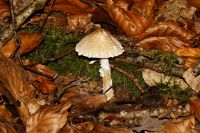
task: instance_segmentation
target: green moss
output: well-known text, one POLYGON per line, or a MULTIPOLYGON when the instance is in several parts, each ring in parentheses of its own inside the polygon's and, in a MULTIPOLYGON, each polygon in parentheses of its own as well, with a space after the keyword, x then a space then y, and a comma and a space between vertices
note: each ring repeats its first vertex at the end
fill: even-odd
POLYGON ((160 64, 163 66, 165 74, 166 73, 168 73, 173 68, 176 61, 177 57, 174 53, 167 53, 163 54, 162 52, 155 52, 153 56, 154 60, 157 60, 159 63, 160 64))
MULTIPOLYGON (((78 42, 82 37, 83 36, 78 36, 71 33, 71 34, 58 31, 57 31, 53 29, 48 29, 50 30, 46 31, 46 36, 43 43, 39 46, 37 50, 29 54, 29 55, 23 58, 27 58, 31 60, 36 60, 42 62, 47 59, 49 59, 60 55, 68 51, 76 45, 77 44, 73 42, 78 42), (39 51, 38 53, 36 52, 39 51)), ((101 78, 99 72, 100 67, 98 59, 97 62, 93 64, 88 63, 94 59, 85 58, 87 57, 78 56, 76 52, 74 52, 69 55, 57 61, 49 63, 48 66, 54 69, 60 73, 61 74, 70 73, 68 72, 75 74, 75 75, 86 76, 91 78, 94 80, 101 80, 101 78)), ((122 74, 112 69, 112 73, 113 85, 119 86, 122 88, 130 90, 134 94, 132 95, 137 95, 138 93, 137 89, 134 85, 133 81, 126 77, 122 74)), ((131 66, 127 64, 117 64, 119 67, 129 72, 133 72, 136 74, 137 78, 142 79, 142 76, 141 78, 141 73, 131 66)), ((27 31, 32 32, 37 31, 37 29, 30 29, 27 31)), ((143 79, 142 82, 144 84, 143 79)))
POLYGON ((169 81, 168 83, 163 83, 161 82, 156 84, 157 86, 161 91, 164 95, 170 94, 168 95, 172 98, 178 99, 183 102, 188 101, 189 101, 190 95, 191 95, 189 90, 183 90, 181 89, 179 84, 174 81, 173 85, 169 85, 169 81))

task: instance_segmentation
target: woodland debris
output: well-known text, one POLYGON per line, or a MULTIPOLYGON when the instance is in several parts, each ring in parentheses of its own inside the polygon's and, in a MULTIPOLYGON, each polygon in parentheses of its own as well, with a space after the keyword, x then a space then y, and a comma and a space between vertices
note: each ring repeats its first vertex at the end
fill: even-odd
POLYGON ((137 38, 141 33, 145 31, 145 29, 151 25, 153 23, 154 19, 154 8, 155 0, 150 0, 144 1, 146 2, 140 1, 144 4, 137 4, 141 6, 136 8, 141 9, 140 11, 134 10, 130 10, 128 9, 127 1, 121 1, 126 3, 121 4, 116 4, 118 3, 112 0, 108 0, 107 3, 107 10, 112 19, 125 34, 132 37, 137 38), (122 7, 121 5, 127 5, 127 6, 122 7))
MULTIPOLYGON (((44 35, 37 33, 18 33, 18 35, 20 39, 20 46, 18 50, 19 55, 22 55, 30 52, 35 49, 35 48, 39 46, 39 44, 43 41, 44 37, 44 35)), ((9 41, 8 41, 5 46, 1 49, 1 51, 6 57, 10 57, 14 51, 15 47, 14 39, 13 39, 9 41)))
MULTIPOLYGON (((35 11, 42 9, 45 5, 47 1, 48 0, 37 0, 35 1, 27 8, 23 11, 23 12, 16 16, 16 31, 35 11)), ((11 24, 9 25, 5 25, 6 29, 2 32, 4 33, 1 33, 0 42, 0 48, 1 48, 13 37, 13 33, 12 26, 11 24)))
POLYGON ((42 109, 41 109, 38 111, 28 119, 26 126, 26 132, 29 133, 37 133, 41 132, 46 133, 58 133, 59 130, 66 124, 67 120, 68 113, 67 110, 71 107, 71 103, 69 102, 65 102, 67 103, 61 103, 57 105, 51 106, 47 106, 42 109))
POLYGON ((103 85, 102 89, 106 96, 109 101, 114 95, 114 91, 112 88, 111 69, 110 70, 109 58, 112 58, 120 55, 123 54, 124 50, 120 43, 116 38, 111 35, 111 33, 103 29, 99 28, 97 28, 97 29, 88 35, 83 38, 82 39, 76 46, 76 52, 78 52, 78 55, 81 56, 81 55, 90 58, 96 58, 100 59, 100 62, 101 68, 99 71, 103 81, 103 85))
MULTIPOLYGON (((142 58, 143 59, 139 58, 128 57, 124 59, 115 59, 115 61, 123 62, 129 64, 134 65, 132 66, 137 66, 143 68, 145 68, 153 70, 157 72, 164 73, 166 73, 166 66, 164 66, 161 64, 160 64, 157 62, 142 58)), ((175 76, 179 77, 183 77, 183 73, 187 70, 181 67, 175 66, 173 67, 167 71, 167 75, 175 76)))

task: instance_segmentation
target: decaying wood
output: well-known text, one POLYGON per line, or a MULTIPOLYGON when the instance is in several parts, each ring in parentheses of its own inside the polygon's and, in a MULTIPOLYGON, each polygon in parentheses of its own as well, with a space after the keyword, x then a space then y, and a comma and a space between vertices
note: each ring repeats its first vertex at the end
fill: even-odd
MULTIPOLYGON (((16 16, 16 29, 18 29, 27 19, 28 18, 36 11, 42 9, 45 5, 47 1, 48 0, 37 0, 35 1, 27 8, 20 14, 16 16)), ((12 37, 13 35, 12 24, 8 25, 5 25, 5 27, 7 27, 5 31, 0 35, 0 48, 6 44, 12 37)))
MULTIPOLYGON (((146 117, 149 116, 154 118, 163 119, 169 119, 174 118, 183 117, 191 115, 191 112, 187 110, 183 107, 179 106, 181 107, 172 107, 168 108, 164 107, 153 108, 130 111, 126 111, 126 110, 116 113, 106 112, 101 112, 98 117, 100 123, 105 123, 106 120, 108 122, 106 123, 110 125, 108 126, 116 126, 118 125, 132 127, 141 125, 141 121, 146 117)), ((112 108, 112 106, 108 106, 111 108, 112 108)))
MULTIPOLYGON (((164 66, 160 64, 157 62, 146 59, 135 58, 131 57, 127 57, 126 59, 115 59, 115 61, 118 61, 130 64, 136 66, 143 68, 147 68, 161 73, 165 73, 166 66, 164 66)), ((167 73, 167 75, 175 76, 179 77, 183 77, 183 73, 187 70, 181 67, 176 66, 176 67, 171 68, 167 73)))

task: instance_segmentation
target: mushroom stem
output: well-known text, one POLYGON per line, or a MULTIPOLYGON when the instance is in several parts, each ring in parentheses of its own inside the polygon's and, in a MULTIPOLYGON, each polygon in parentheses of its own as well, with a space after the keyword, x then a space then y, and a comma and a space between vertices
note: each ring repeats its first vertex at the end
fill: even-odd
POLYGON ((101 67, 100 71, 100 75, 103 79, 103 92, 105 92, 112 86, 111 71, 109 61, 106 57, 106 59, 100 59, 100 63, 101 67))
POLYGON ((111 72, 110 63, 109 65, 109 61, 106 57, 105 59, 100 59, 101 68, 100 71, 100 75, 103 79, 103 86, 102 90, 103 88, 103 94, 104 92, 107 97, 107 100, 110 100, 114 95, 114 91, 111 87, 111 89, 110 88, 112 85, 111 72), (106 90, 110 89, 109 91, 106 90))

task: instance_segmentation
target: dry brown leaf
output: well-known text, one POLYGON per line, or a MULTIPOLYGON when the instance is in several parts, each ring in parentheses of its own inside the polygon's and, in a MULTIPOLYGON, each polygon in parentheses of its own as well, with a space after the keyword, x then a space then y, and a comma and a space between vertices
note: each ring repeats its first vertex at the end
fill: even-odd
MULTIPOLYGON (((21 42, 19 50, 18 50, 20 55, 22 55, 28 53, 37 47, 42 41, 44 39, 44 35, 37 33, 20 33, 18 34, 21 42)), ((15 50, 15 46, 14 39, 10 40, 1 50, 1 51, 6 57, 10 57, 10 56, 14 51, 15 50)))
POLYGON ((41 64, 36 64, 38 65, 33 66, 34 69, 43 74, 47 76, 53 78, 51 79, 55 79, 58 75, 59 74, 55 71, 46 66, 41 64))
POLYGON ((13 122, 13 118, 11 113, 6 109, 5 105, 0 105, 0 121, 4 122, 2 121, 9 122, 13 122))
POLYGON ((146 38, 152 36, 164 36, 162 37, 166 36, 177 37, 182 40, 184 41, 188 41, 192 39, 198 35, 196 33, 189 30, 187 30, 181 27, 176 23, 170 22, 161 22, 159 23, 154 25, 148 28, 143 34, 143 38, 146 38))
POLYGON ((195 118, 193 117, 189 117, 182 119, 180 118, 176 120, 174 120, 165 124, 162 132, 160 133, 199 133, 194 129, 195 123, 195 118))
POLYGON ((200 9, 200 1, 198 0, 187 0, 187 1, 190 5, 195 7, 199 9, 200 9))
POLYGON ((10 15, 10 8, 8 4, 5 0, 0 0, 0 21, 1 21, 9 17, 10 15))
POLYGON ((111 127, 106 127, 102 125, 98 125, 98 123, 95 127, 95 129, 96 133, 132 133, 134 132, 129 129, 125 128, 119 128, 115 127, 117 128, 111 127))
POLYGON ((91 19, 92 15, 90 14, 79 14, 77 15, 71 15, 67 17, 67 20, 68 24, 66 28, 66 30, 70 32, 78 30, 79 31, 85 31, 87 23, 88 25, 90 21, 91 23, 91 19))
POLYGON ((92 96, 84 95, 79 95, 75 97, 71 97, 70 100, 71 100, 73 105, 74 105, 71 110, 72 110, 72 111, 75 116, 84 112, 86 112, 90 110, 98 107, 102 104, 107 102, 107 99, 105 95, 99 94, 97 95, 92 96))
POLYGON ((0 133, 18 133, 14 130, 15 129, 11 127, 10 128, 8 124, 3 124, 5 123, 0 122, 0 133))
MULTIPOLYGON (((54 5, 70 5, 77 6, 77 8, 84 8, 82 9, 87 8, 90 7, 88 5, 84 3, 79 0, 55 0, 54 5)), ((51 4, 53 0, 50 0, 48 3, 48 5, 52 5, 51 4)))
POLYGON ((176 53, 177 56, 188 57, 199 58, 200 56, 200 48, 180 48, 178 49, 177 49, 175 53, 176 53))
POLYGON ((42 92, 42 93, 49 94, 56 88, 57 88, 56 84, 48 80, 50 79, 47 78, 32 72, 28 71, 27 72, 28 76, 31 84, 42 92))
POLYGON ((135 45, 140 46, 146 48, 154 48, 162 51, 169 52, 175 51, 179 48, 188 47, 192 44, 190 44, 186 42, 184 42, 180 40, 176 37, 152 37, 144 39, 136 44, 129 44, 131 45, 135 45))
POLYGON ((194 58, 186 57, 188 58, 184 58, 184 60, 183 67, 186 68, 194 68, 197 64, 199 62, 199 58, 194 58))
MULTIPOLYGON (((62 1, 64 0, 60 0, 56 2, 55 2, 51 10, 52 11, 58 11, 66 13, 72 15, 77 15, 85 13, 92 13, 94 10, 94 8, 89 6, 85 4, 79 0, 70 0, 62 1)), ((51 6, 50 5, 45 7, 45 12, 49 12, 47 11, 49 10, 51 6)), ((51 3, 50 1, 49 3, 51 3)))
POLYGON ((200 120, 200 99, 195 99, 190 102, 190 107, 194 116, 199 120, 200 120))
POLYGON ((199 75, 195 77, 195 73, 193 72, 192 68, 190 68, 183 73, 183 77, 188 85, 189 85, 191 89, 198 93, 199 93, 200 89, 200 75, 199 75))
POLYGON ((13 102, 13 103, 18 111, 19 114, 21 119, 25 124, 27 122, 25 121, 29 118, 29 114, 28 109, 25 104, 30 100, 34 98, 34 94, 35 88, 31 85, 25 72, 25 70, 24 70, 18 66, 10 59, 6 57, 1 53, 0 54, 0 61, 1 59, 0 66, 0 82, 1 80, 0 89, 1 87, 0 92, 6 96, 9 100, 9 101, 13 102), (20 105, 20 106, 16 103, 17 100, 20 105))
POLYGON ((35 114, 31 116, 29 120, 27 121, 26 128, 26 132, 29 133, 58 133, 59 130, 66 124, 67 120, 68 113, 67 110, 71 107, 71 103, 69 102, 65 102, 60 104, 51 106, 47 106, 40 110, 35 114))
MULTIPOLYGON (((17 100, 25 102, 33 98, 34 97, 33 93, 34 89, 29 82, 27 78, 28 78, 24 70, 22 69, 14 63, 11 59, 7 58, 1 53, 0 54, 0 61, 1 59, 0 66, 0 75, 1 87, 4 86, 7 91, 9 91, 12 96, 17 100)), ((3 91, 2 93, 4 94, 3 91)))
POLYGON ((132 11, 136 10, 140 13, 147 17, 153 15, 154 13, 153 8, 155 4, 155 1, 157 0, 133 0, 133 3, 131 7, 130 7, 132 11))
MULTIPOLYGON (((123 7, 120 7, 119 4, 117 6, 116 3, 112 1, 114 0, 108 0, 107 3, 107 8, 108 12, 112 19, 126 35, 133 37, 138 37, 146 28, 150 26, 153 20, 153 13, 151 12, 150 16, 145 16, 137 12, 123 9, 123 7)), ((143 13, 145 14, 144 11, 143 13)))
POLYGON ((193 16, 196 10, 196 8, 189 6, 188 5, 187 1, 185 0, 169 0, 165 1, 165 0, 163 2, 159 3, 159 5, 157 14, 156 19, 159 21, 167 21, 171 20, 175 22, 182 22, 186 20, 192 19, 193 16))

